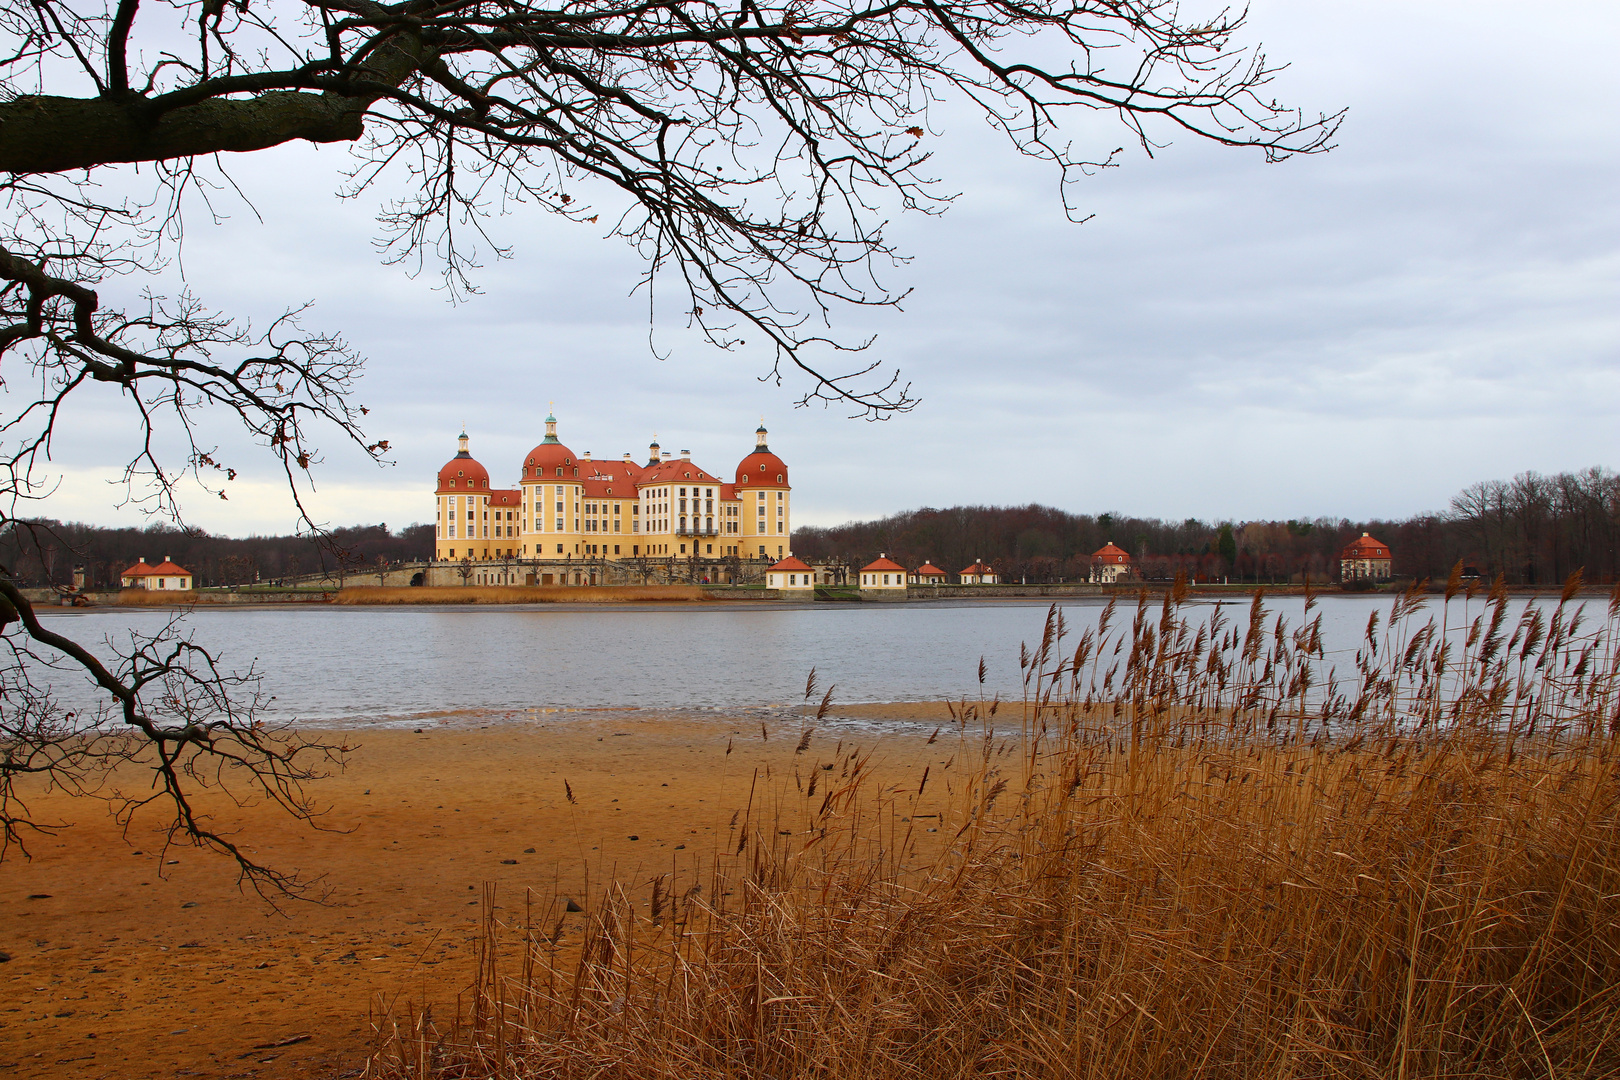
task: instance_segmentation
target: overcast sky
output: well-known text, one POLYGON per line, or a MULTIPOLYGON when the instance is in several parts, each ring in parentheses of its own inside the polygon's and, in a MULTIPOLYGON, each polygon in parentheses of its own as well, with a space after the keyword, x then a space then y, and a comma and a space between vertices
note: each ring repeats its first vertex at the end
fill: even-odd
MULTIPOLYGON (((183 268, 193 286, 213 305, 263 316, 311 299, 310 325, 341 330, 369 360, 360 394, 371 433, 397 448, 383 469, 327 437, 315 512, 330 524, 431 521, 430 489, 463 424, 496 483, 512 484, 554 401, 563 440, 578 452, 643 455, 651 437, 722 474, 749 450, 761 415, 794 476, 796 524, 831 524, 927 505, 1044 503, 1079 512, 1229 519, 1403 516, 1444 507, 1455 491, 1474 480, 1620 463, 1614 420, 1620 394, 1620 73, 1608 50, 1620 34, 1620 4, 1287 3, 1255 2, 1246 37, 1292 65, 1274 84, 1278 98, 1314 111, 1350 110, 1333 153, 1267 166, 1260 154, 1179 140, 1150 160, 1138 150, 1073 193, 1090 223, 1066 224, 1050 167, 1021 158, 967 111, 945 108, 932 117, 935 172, 961 197, 943 218, 900 218, 893 235, 913 261, 888 279, 916 290, 901 312, 835 314, 848 337, 876 331, 875 357, 900 367, 922 404, 885 424, 848 420, 840 409, 793 409, 803 383, 765 384, 760 354, 718 355, 661 324, 653 357, 635 255, 599 231, 528 211, 495 223, 514 255, 479 273, 483 294, 457 305, 373 251, 375 201, 336 201, 345 150, 292 146, 233 165, 262 220, 233 202, 222 225, 191 218, 183 268)), ((139 523, 113 485, 131 426, 113 393, 97 388, 77 405, 55 447, 61 483, 46 513, 100 524, 139 523)), ((186 505, 191 522, 227 535, 288 531, 295 524, 268 455, 227 439, 222 449, 241 471, 227 503, 199 494, 186 505)), ((1088 122, 1074 131, 1100 153, 1129 141, 1120 129, 1088 122)))

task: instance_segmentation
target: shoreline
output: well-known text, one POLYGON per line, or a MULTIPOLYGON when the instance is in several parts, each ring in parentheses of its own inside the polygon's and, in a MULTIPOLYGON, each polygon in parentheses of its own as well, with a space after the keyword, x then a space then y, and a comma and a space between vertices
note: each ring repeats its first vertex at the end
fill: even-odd
MULTIPOLYGON (((434 586, 400 587, 368 585, 240 592, 207 590, 167 595, 136 590, 90 590, 78 596, 82 603, 63 605, 63 596, 51 588, 28 587, 20 591, 43 613, 65 607, 69 610, 153 609, 268 610, 339 607, 503 611, 543 608, 553 610, 728 608, 733 609, 819 608, 872 605, 891 606, 1082 603, 1133 602, 1144 593, 1157 602, 1174 587, 1170 582, 1135 582, 1116 586, 1077 584, 915 587, 905 595, 840 596, 821 599, 776 595, 765 588, 691 585, 649 586, 434 586)), ((1205 584, 1189 586, 1187 602, 1209 604, 1248 600, 1258 589, 1269 597, 1305 596, 1306 585, 1205 584)), ((1346 590, 1330 582, 1309 587, 1317 597, 1396 598, 1405 590, 1346 590)), ((1506 586, 1508 597, 1524 599, 1560 596, 1562 586, 1506 586)), ((1615 589, 1607 586, 1583 586, 1575 595, 1587 600, 1611 597, 1615 589)), ((1431 583, 1422 596, 1443 596, 1444 583, 1431 583)), ((1476 599, 1489 590, 1478 588, 1476 599)))
POLYGON ((858 747, 880 775, 913 784, 926 766, 938 774, 958 749, 955 735, 927 744, 943 704, 911 703, 911 722, 854 730, 823 724, 800 754, 803 716, 589 714, 528 724, 387 729, 306 729, 358 744, 346 771, 320 782, 315 792, 331 808, 321 832, 259 807, 208 799, 205 806, 267 863, 317 878, 330 893, 322 905, 294 901, 279 915, 237 886, 224 859, 188 848, 165 848, 150 816, 122 831, 94 800, 31 792, 34 814, 75 822, 57 835, 31 838, 31 859, 8 862, 0 887, 0 946, 16 1012, 0 1013, 0 1068, 35 1078, 229 1076, 324 1080, 360 1065, 367 1045, 369 1012, 379 999, 449 1003, 473 980, 478 897, 493 883, 501 906, 521 914, 526 894, 575 896, 588 911, 608 876, 627 880, 730 858, 736 815, 858 747))

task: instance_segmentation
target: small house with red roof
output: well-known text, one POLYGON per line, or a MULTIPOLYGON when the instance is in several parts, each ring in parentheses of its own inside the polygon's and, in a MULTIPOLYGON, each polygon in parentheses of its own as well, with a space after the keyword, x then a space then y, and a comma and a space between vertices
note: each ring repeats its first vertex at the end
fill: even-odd
POLYGON ((176 564, 166 555, 163 561, 155 566, 148 564, 143 557, 119 575, 122 587, 155 590, 190 590, 193 586, 193 574, 176 564))
POLYGON ((960 583, 966 585, 992 585, 999 584, 999 577, 991 567, 976 559, 974 564, 960 572, 959 577, 960 583))
POLYGON ((1132 575, 1132 562, 1130 554, 1110 541, 1091 555, 1089 579, 1091 583, 1113 584, 1132 575))
POLYGON ((887 557, 885 553, 880 553, 880 558, 861 568, 859 582, 860 589, 864 592, 874 591, 892 593, 897 590, 903 595, 907 585, 905 568, 887 557))
POLYGON ((1392 553, 1387 545, 1363 532, 1360 537, 1350 543, 1341 551, 1341 582, 1361 580, 1388 580, 1392 575, 1392 553))
POLYGON ((768 568, 766 575, 766 588, 791 594, 813 595, 814 577, 814 569, 790 554, 768 568))
POLYGON ((926 562, 910 574, 909 579, 910 584, 925 585, 942 585, 948 583, 948 575, 930 562, 926 562))

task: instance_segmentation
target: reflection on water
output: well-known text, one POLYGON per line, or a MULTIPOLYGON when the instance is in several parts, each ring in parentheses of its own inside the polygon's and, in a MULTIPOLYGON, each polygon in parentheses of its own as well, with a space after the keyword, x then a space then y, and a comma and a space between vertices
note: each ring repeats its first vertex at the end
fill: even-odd
MULTIPOLYGON (((1040 600, 903 604, 530 606, 507 608, 413 608, 319 607, 197 610, 186 620, 191 632, 236 670, 256 662, 274 699, 268 717, 309 721, 371 722, 456 715, 535 716, 534 710, 621 708, 686 709, 798 703, 812 665, 822 688, 834 683, 836 702, 931 700, 979 695, 978 662, 985 659, 985 695, 1020 696, 1019 643, 1038 644, 1048 604, 1040 600)), ((50 612, 50 627, 86 643, 158 631, 170 615, 142 608, 50 612)), ((1328 656, 1348 668, 1371 611, 1390 607, 1389 597, 1331 596, 1319 601, 1328 656)), ((1086 599, 1061 604, 1073 635, 1096 625, 1103 603, 1086 599)), ((1267 605, 1295 627, 1303 620, 1303 597, 1275 597, 1267 605)), ((56 674, 57 692, 70 705, 82 696, 83 679, 56 674)), ((1226 617, 1246 626, 1247 601, 1225 602, 1226 617)), ((1461 600, 1454 602, 1449 622, 1459 626, 1464 618, 1461 600)), ((1120 629, 1135 612, 1124 604, 1113 625, 1120 629)), ((1205 617, 1211 609, 1192 604, 1188 616, 1205 617)))

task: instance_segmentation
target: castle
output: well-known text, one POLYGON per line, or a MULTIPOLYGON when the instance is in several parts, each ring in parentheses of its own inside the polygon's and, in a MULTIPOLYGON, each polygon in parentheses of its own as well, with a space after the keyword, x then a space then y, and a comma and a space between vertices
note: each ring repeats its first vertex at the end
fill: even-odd
POLYGON ((786 555, 791 535, 791 490, 786 463, 769 450, 764 424, 757 429, 755 449, 738 463, 731 479, 712 474, 693 463, 687 450, 674 458, 653 441, 645 464, 637 464, 627 452, 619 461, 576 454, 558 439, 555 415, 546 416, 546 438, 525 456, 516 488, 492 489, 488 470, 469 454, 467 433, 461 433, 458 453, 438 471, 435 499, 435 561, 458 564, 462 580, 471 584, 604 584, 609 571, 639 566, 644 577, 649 562, 702 565, 713 580, 729 580, 739 560, 779 561, 786 555))

